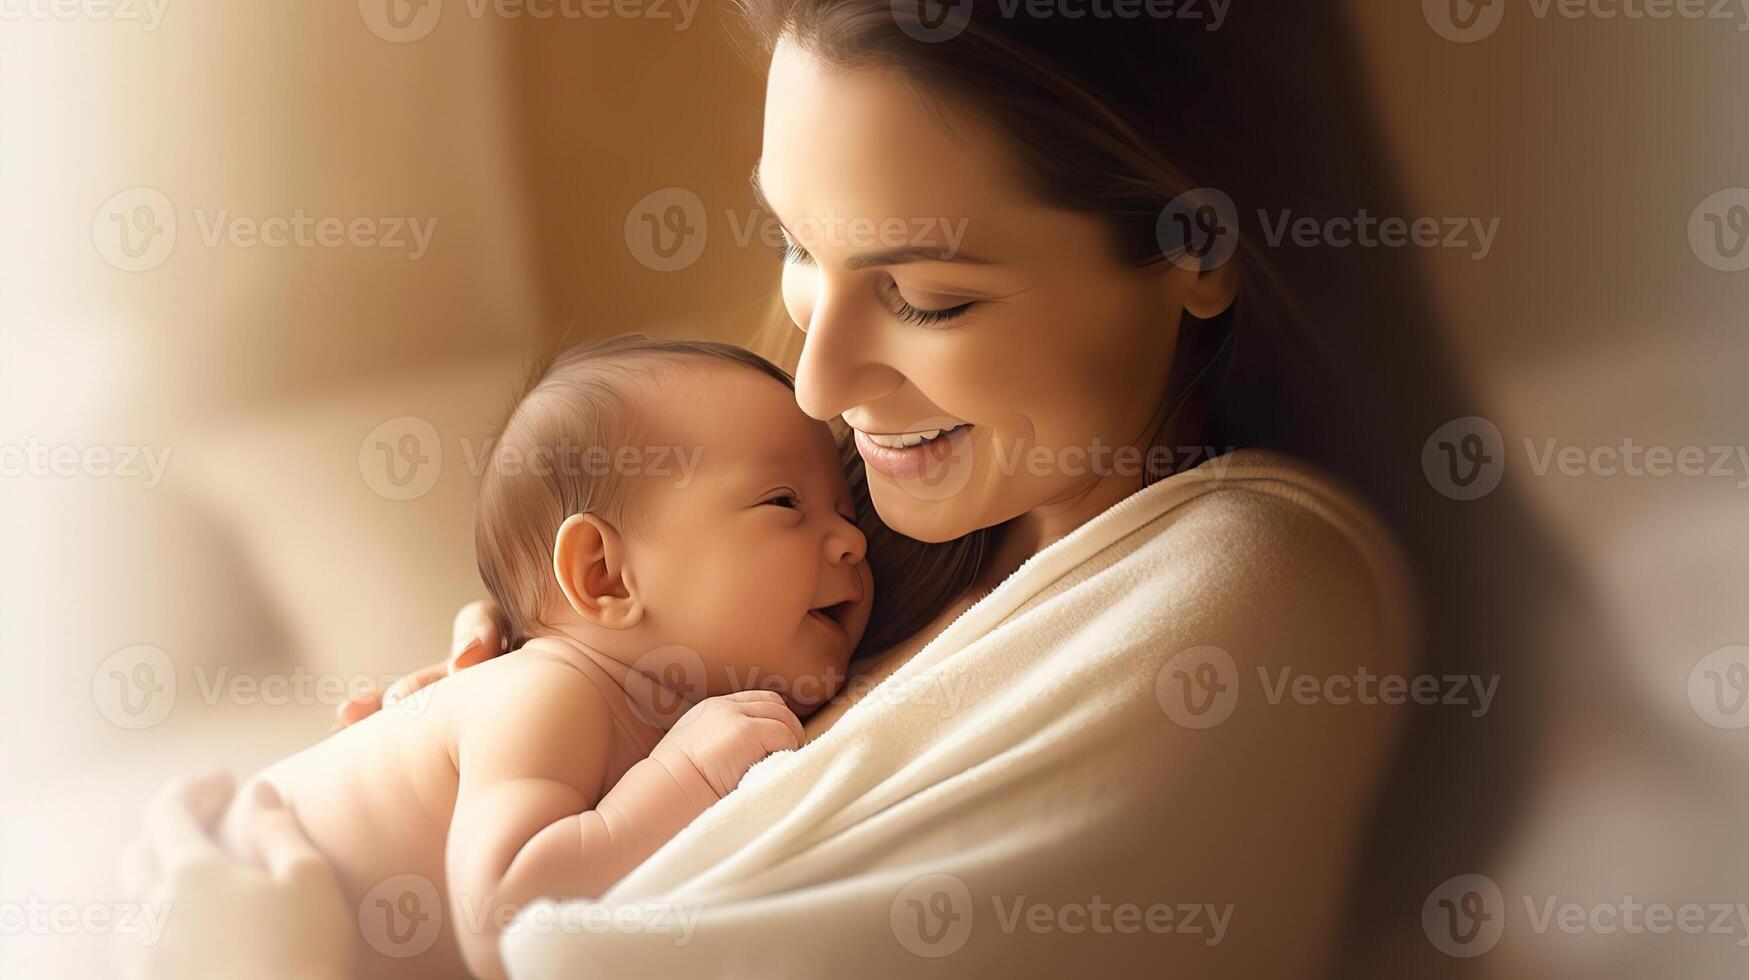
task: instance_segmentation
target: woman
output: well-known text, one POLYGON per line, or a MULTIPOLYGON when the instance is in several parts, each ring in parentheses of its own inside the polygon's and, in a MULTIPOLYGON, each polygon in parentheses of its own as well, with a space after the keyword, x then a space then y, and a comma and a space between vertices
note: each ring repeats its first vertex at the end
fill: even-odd
MULTIPOLYGON (((848 970, 1053 975, 1071 971, 1293 976, 1373 965, 1343 920, 1416 935, 1426 890, 1484 854, 1495 828, 1469 814, 1458 835, 1448 801, 1477 791, 1455 759, 1491 760, 1491 790, 1508 799, 1514 780, 1497 768, 1518 727, 1502 712, 1453 736, 1449 714, 1419 711, 1397 786, 1379 813, 1372 806, 1400 720, 1392 707, 1268 695, 1273 679, 1402 675, 1413 668, 1397 626, 1408 615, 1386 526, 1422 581, 1420 670, 1498 675, 1500 663, 1529 664, 1522 596, 1501 569, 1546 580, 1552 569, 1504 492, 1466 503, 1439 496, 1422 473, 1424 443, 1443 422, 1472 413, 1449 375, 1407 252, 1299 246, 1269 233, 1281 216, 1403 215, 1365 116, 1352 36, 1326 4, 1230 9, 1222 19, 1068 17, 1048 5, 905 8, 888 0, 743 0, 754 31, 772 54, 758 190, 789 235, 782 280, 800 406, 818 418, 841 418, 868 469, 868 496, 907 560, 932 562, 946 586, 934 594, 881 598, 910 614, 903 637, 865 659, 845 695, 809 720, 810 746, 772 764, 607 896, 618 903, 687 903, 704 911, 698 935, 683 946, 646 934, 527 936, 506 949, 512 975, 525 979, 603 968, 801 975, 848 970), (943 721, 875 695, 883 679, 942 684, 972 706, 943 721), (843 233, 857 217, 920 231, 900 247, 843 233), (1192 702, 1238 687, 1241 709, 1206 726, 1192 702), (1150 926, 1091 925, 1100 908, 1135 909, 1150 926)), ((311 949, 296 975, 344 975, 320 923, 321 865, 263 802, 265 873, 229 866, 196 841, 204 794, 224 798, 223 782, 175 786, 155 809, 156 873, 193 894, 225 894, 240 909, 297 909, 307 935, 269 929, 276 955, 311 949)), ((391 699, 500 650, 492 609, 464 609, 452 661, 407 679, 391 699)), ((145 973, 169 957, 137 950, 145 973)))

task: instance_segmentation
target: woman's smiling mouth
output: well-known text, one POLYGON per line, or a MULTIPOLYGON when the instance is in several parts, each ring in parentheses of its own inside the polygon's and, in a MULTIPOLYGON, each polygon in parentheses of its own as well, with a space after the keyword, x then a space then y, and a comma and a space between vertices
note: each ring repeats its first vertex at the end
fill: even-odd
POLYGON ((969 437, 973 426, 969 423, 959 423, 951 426, 892 433, 872 433, 853 428, 856 447, 869 467, 892 478, 915 478, 925 473, 932 463, 947 460, 969 437))

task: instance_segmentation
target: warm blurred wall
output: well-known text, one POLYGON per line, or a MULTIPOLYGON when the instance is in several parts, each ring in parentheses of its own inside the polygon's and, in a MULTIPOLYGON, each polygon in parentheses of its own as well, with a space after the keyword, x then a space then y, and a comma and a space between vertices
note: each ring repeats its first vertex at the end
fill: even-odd
MULTIPOLYGON (((469 0, 447 0, 396 29, 373 1, 288 4, 163 0, 161 23, 33 19, 0 21, 0 445, 140 445, 172 453, 162 481, 54 477, 0 481, 0 635, 10 670, 0 697, 0 785, 23 787, 36 805, 0 813, 0 898, 35 890, 71 899, 110 896, 109 858, 147 788, 168 774, 212 762, 248 767, 321 734, 327 704, 249 711, 200 697, 188 670, 394 672, 443 655, 450 611, 481 591, 472 566, 470 462, 528 355, 547 341, 643 327, 739 339, 776 289, 777 263, 755 232, 746 175, 758 152, 761 79, 727 41, 721 6, 701 2, 689 22, 474 16, 469 0), (428 250, 207 245, 201 228, 220 214, 257 219, 307 215, 436 221, 428 250), (108 657, 142 642, 165 649, 183 682, 174 714, 145 732, 125 731, 93 709, 108 657), (148 272, 116 269, 104 204, 139 185, 162 192, 179 220, 174 251, 148 272), (427 459, 416 496, 389 478, 408 436, 427 459), (705 229, 700 254, 660 255, 676 227, 705 229), (649 225, 639 204, 664 191, 649 225)), ((1737 98, 1749 77, 1734 24, 1533 17, 1517 2, 1492 37, 1458 45, 1431 31, 1420 3, 1355 0, 1381 115, 1417 214, 1501 219, 1487 260, 1435 249, 1424 256, 1461 367, 1475 375, 1508 441, 1742 443, 1745 278, 1706 267, 1685 240, 1691 211, 1714 190, 1749 184, 1737 98)), ((1658 751, 1600 750, 1599 732, 1634 732, 1649 712, 1708 777, 1741 757, 1741 745, 1695 723, 1680 686, 1705 650, 1749 636, 1738 591, 1749 550, 1739 488, 1718 482, 1532 478, 1511 472, 1600 590, 1627 663, 1599 663, 1568 650, 1548 785, 1522 859, 1523 874, 1561 883, 1588 860, 1539 843, 1591 839, 1559 814, 1612 812, 1645 791, 1658 751), (1628 706, 1584 697, 1603 678, 1626 679, 1628 706)), ((0 937, 0 975, 98 975, 101 950, 62 937, 0 937)), ((1643 839, 1597 845, 1664 869, 1676 863, 1643 839)), ((1691 815, 1687 783, 1656 789, 1691 815)), ((1705 838, 1688 825, 1652 840, 1705 838)), ((1414 924, 1397 938, 1424 956, 1414 924)))
MULTIPOLYGON (((0 19, 0 447, 130 447, 167 455, 161 479, 48 475, 0 480, 0 637, 12 669, 0 693, 0 785, 37 805, 0 810, 0 900, 42 892, 68 901, 113 901, 112 860, 149 787, 172 773, 218 764, 250 769, 325 732, 332 704, 243 705, 213 687, 233 678, 320 676, 355 683, 443 657, 453 610, 482 591, 472 560, 472 468, 528 357, 549 340, 648 327, 727 334, 726 315, 764 297, 773 281, 769 249, 736 246, 721 215, 752 207, 744 178, 757 150, 760 79, 725 41, 717 8, 697 5, 688 23, 517 19, 462 0, 427 7, 402 31, 374 3, 268 4, 170 0, 131 8, 161 20, 42 16, 0 19), (688 187, 715 212, 707 248, 683 274, 641 266, 626 237, 627 215, 649 192, 688 187), (168 717, 138 732, 118 724, 105 675, 141 643, 163 650, 178 682, 168 717), (256 225, 298 217, 370 220, 371 242, 272 248, 250 240, 256 225), (158 206, 145 225, 175 231, 168 256, 122 252, 114 217, 130 223, 142 201, 158 206), (410 487, 389 479, 409 435, 424 461, 410 487), (421 252, 412 223, 430 234, 421 252)), ((0 976, 104 974, 100 937, 0 936, 0 976)))
MULTIPOLYGON (((747 177, 759 154, 763 85, 761 65, 732 46, 734 16, 725 3, 700 1, 693 22, 642 20, 615 23, 514 21, 506 31, 509 113, 516 122, 515 149, 530 217, 533 269, 546 326, 587 336, 636 329, 659 322, 678 332, 738 341, 766 309, 778 283, 776 253, 758 234, 748 236, 756 215, 747 177), (683 210, 691 251, 674 255, 672 272, 653 250, 675 243, 665 206, 655 230, 641 218, 646 197, 675 189, 695 196, 683 210)), ((678 0, 667 7, 680 17, 678 0)))
POLYGON ((417 44, 393 45, 366 31, 354 4, 234 5, 208 0, 170 0, 157 30, 104 21, 20 21, 6 24, 5 95, 8 130, 28 137, 7 142, 8 193, 26 234, 7 236, 7 268, 20 276, 24 317, 63 336, 70 322, 130 336, 141 352, 139 373, 175 391, 161 399, 166 415, 232 409, 354 382, 376 372, 477 354, 529 337, 537 328, 529 223, 513 144, 502 24, 461 20, 417 44), (437 222, 428 253, 413 261, 407 249, 216 247, 204 242, 200 218, 292 216, 299 209, 312 216, 409 218, 437 222), (111 194, 142 184, 158 189, 173 203, 179 223, 175 250, 161 266, 144 273, 117 272, 94 249, 90 219, 111 194))
POLYGON ((1749 859, 1732 843, 1745 815, 1744 735, 1705 711, 1707 656, 1749 640, 1749 611, 1738 595, 1749 576, 1749 460, 1740 455, 1749 405, 1738 382, 1749 351, 1743 324, 1749 278, 1708 248, 1708 211, 1731 218, 1717 196, 1749 185, 1748 128, 1737 95, 1749 87, 1745 11, 1736 5, 1356 0, 1378 106, 1417 215, 1500 219, 1494 246, 1484 261, 1450 249, 1427 249, 1425 264, 1455 354, 1505 441, 1505 485, 1527 497, 1593 598, 1566 632, 1604 642, 1550 642, 1549 698, 1508 707, 1538 718, 1537 778, 1516 820, 1521 830, 1485 865, 1448 868, 1450 874, 1488 874, 1502 890, 1500 946, 1470 960, 1432 956, 1416 907, 1375 919, 1357 966, 1396 975, 1706 977, 1741 975, 1749 962, 1740 934, 1648 935, 1645 930, 1537 927, 1524 901, 1604 909, 1627 900, 1673 905, 1744 901, 1749 859), (1730 472, 1707 477, 1537 470, 1533 454, 1553 446, 1581 452, 1700 448, 1711 463, 1730 452, 1730 472), (1445 36, 1450 10, 1477 16, 1464 42, 1445 36))

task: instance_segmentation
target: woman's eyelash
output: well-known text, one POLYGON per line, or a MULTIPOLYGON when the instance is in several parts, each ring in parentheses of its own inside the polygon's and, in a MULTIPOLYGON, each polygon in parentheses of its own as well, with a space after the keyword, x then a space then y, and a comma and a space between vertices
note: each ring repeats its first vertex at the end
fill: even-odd
MULTIPOLYGON (((974 300, 946 308, 928 309, 917 307, 905 301, 899 294, 895 283, 888 279, 882 292, 887 293, 886 299, 891 313, 900 320, 920 326, 933 326, 957 318, 974 305, 974 300)), ((778 251, 783 262, 804 265, 813 265, 813 257, 786 236, 778 251)))
POLYGON ((933 326, 959 317, 976 304, 974 300, 948 307, 935 309, 920 308, 905 301, 899 291, 895 282, 888 277, 882 290, 889 305, 890 312, 900 320, 921 326, 933 326))
POLYGON ((785 235, 783 243, 777 250, 781 260, 785 263, 794 262, 798 264, 809 265, 813 263, 812 256, 785 235))
POLYGON ((923 326, 935 325, 962 315, 972 306, 972 301, 941 309, 924 309, 916 307, 895 296, 893 314, 901 320, 923 326))

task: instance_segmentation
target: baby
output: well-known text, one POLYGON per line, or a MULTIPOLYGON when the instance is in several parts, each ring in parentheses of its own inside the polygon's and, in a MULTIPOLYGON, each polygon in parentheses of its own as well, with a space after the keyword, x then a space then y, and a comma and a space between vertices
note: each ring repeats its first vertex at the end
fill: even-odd
MULTIPOLYGON (((276 786, 337 873, 362 931, 357 976, 380 977, 504 976, 496 940, 521 907, 539 898, 596 898, 736 785, 749 767, 772 752, 800 746, 803 717, 833 695, 869 620, 873 581, 838 449, 827 426, 800 412, 784 372, 737 347, 630 337, 567 352, 547 369, 510 415, 479 490, 476 541, 481 574, 511 627, 513 652, 455 675, 271 767, 257 778, 276 786)), ((228 819, 225 838, 236 849, 242 837, 228 819)))

